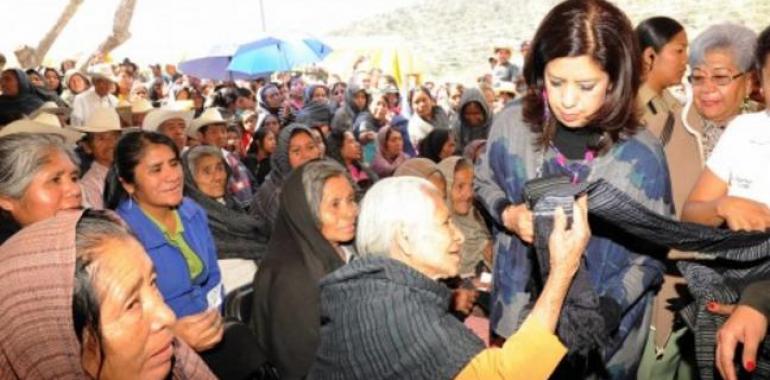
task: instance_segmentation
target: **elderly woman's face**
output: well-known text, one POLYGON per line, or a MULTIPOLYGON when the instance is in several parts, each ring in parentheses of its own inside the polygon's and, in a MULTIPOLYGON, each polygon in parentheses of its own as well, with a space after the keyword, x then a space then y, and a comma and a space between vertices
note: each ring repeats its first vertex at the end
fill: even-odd
POLYGON ((80 208, 82 202, 81 189, 79 183, 79 170, 66 153, 57 150, 51 152, 47 158, 47 162, 34 174, 31 181, 20 198, 16 199, 0 195, 0 207, 9 212, 17 223, 23 226, 52 217, 60 210, 80 208))
POLYGON ((474 172, 472 167, 465 167, 454 172, 454 179, 450 193, 453 212, 459 215, 467 215, 470 211, 473 200, 473 182, 474 172))
POLYGON ((337 176, 328 179, 324 185, 323 192, 319 209, 319 216, 321 227, 321 233, 327 240, 333 244, 337 244, 351 241, 355 235, 355 224, 358 213, 358 206, 356 202, 354 189, 346 178, 342 176, 337 176))
POLYGON ((224 161, 220 158, 215 156, 207 155, 197 159, 194 176, 194 180, 199 190, 210 198, 218 199, 224 196, 227 182, 227 174, 224 161))
POLYGON ((462 234, 452 221, 450 213, 442 198, 435 193, 431 191, 430 198, 434 205, 436 211, 431 215, 425 217, 424 224, 414 233, 417 239, 410 239, 413 257, 411 266, 425 275, 433 279, 451 277, 455 276, 459 273, 460 251, 464 238, 462 234))
MULTIPOLYGON (((167 307, 157 287, 152 263, 142 247, 135 239, 125 241, 109 240, 105 242, 104 253, 109 249, 109 254, 99 254, 92 265, 98 265, 99 269, 93 279, 93 286, 99 300, 101 342, 101 348, 104 354, 103 360, 97 354, 99 350, 84 350, 83 366, 85 370, 95 378, 101 361, 101 374, 106 378, 110 374, 120 374, 131 378, 152 379, 164 379, 171 369, 173 353, 173 336, 171 328, 175 321, 174 313, 167 307)), ((86 334, 85 345, 94 344, 93 338, 86 334)))
POLYGON ((19 83, 15 73, 9 70, 2 73, 2 75, 0 78, 0 88, 3 94, 9 96, 14 96, 18 95, 19 89, 19 83))
POLYGON ((705 54, 704 63, 694 68, 692 74, 692 81, 694 104, 699 114, 706 119, 718 123, 725 123, 740 113, 741 106, 750 92, 751 82, 748 75, 742 72, 735 63, 731 53, 723 50, 712 50, 705 54))
POLYGON ((134 170, 135 184, 124 183, 123 185, 127 192, 132 195, 137 202, 148 208, 159 208, 176 207, 182 202, 183 180, 183 174, 181 165, 173 150, 166 145, 156 144, 150 144, 145 149, 143 154, 134 170))
POLYGON ((586 55, 572 57, 562 57, 551 60, 545 67, 545 77, 548 105, 552 114, 564 125, 570 128, 580 128, 586 126, 595 113, 603 106, 608 88, 610 84, 609 76, 594 59, 586 55))

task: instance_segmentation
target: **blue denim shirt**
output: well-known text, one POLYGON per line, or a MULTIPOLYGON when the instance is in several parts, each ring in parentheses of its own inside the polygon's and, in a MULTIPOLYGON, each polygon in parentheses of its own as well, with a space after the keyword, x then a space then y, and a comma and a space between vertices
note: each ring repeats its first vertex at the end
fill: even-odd
POLYGON ((144 213, 135 202, 124 201, 115 210, 129 226, 142 244, 153 262, 157 276, 157 285, 166 303, 174 312, 178 318, 196 314, 212 308, 222 309, 223 291, 220 272, 213 237, 209 229, 205 211, 191 199, 185 197, 178 210, 184 229, 183 234, 185 241, 200 258, 204 265, 203 271, 195 279, 191 279, 187 263, 180 250, 166 240, 162 232, 144 213))

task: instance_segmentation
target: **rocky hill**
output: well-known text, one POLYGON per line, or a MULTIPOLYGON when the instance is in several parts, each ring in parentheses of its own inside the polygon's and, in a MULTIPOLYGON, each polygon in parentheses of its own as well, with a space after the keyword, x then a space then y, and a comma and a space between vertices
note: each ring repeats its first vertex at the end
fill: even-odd
MULTIPOLYGON (((484 69, 486 58, 490 55, 492 43, 504 41, 517 46, 522 40, 531 38, 541 19, 559 0, 427 0, 416 5, 361 20, 342 29, 331 32, 329 36, 393 36, 401 39, 426 62, 429 76, 439 79, 448 78, 471 78, 484 69)), ((614 2, 628 14, 634 24, 648 17, 659 15, 664 15, 675 18, 685 25, 691 39, 710 24, 725 21, 741 23, 759 31, 770 24, 770 0, 703 1, 699 0, 627 0, 614 2)))

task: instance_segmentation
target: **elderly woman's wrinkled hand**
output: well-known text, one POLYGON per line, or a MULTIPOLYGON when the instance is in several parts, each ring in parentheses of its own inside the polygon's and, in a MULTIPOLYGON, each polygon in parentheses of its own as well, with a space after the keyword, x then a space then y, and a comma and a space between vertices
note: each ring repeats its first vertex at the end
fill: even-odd
POLYGON ((567 218, 564 212, 561 208, 557 208, 554 218, 554 226, 553 231, 549 239, 550 263, 553 273, 558 273, 564 275, 573 276, 579 267, 581 259, 591 235, 587 214, 587 198, 583 196, 575 202, 573 209, 573 220, 571 229, 567 229, 567 218))
POLYGON ((770 209, 767 205, 748 199, 730 196, 725 196, 719 202, 717 208, 717 213, 720 217, 724 218, 730 230, 737 231, 741 230, 752 231, 766 231, 770 226, 770 209))
POLYGON ((744 368, 751 373, 756 367, 756 356, 758 348, 766 335, 768 322, 767 318, 760 312, 748 306, 739 305, 719 330, 717 334, 716 365, 722 377, 727 380, 737 380, 734 357, 738 343, 743 343, 743 354, 742 361, 744 368))

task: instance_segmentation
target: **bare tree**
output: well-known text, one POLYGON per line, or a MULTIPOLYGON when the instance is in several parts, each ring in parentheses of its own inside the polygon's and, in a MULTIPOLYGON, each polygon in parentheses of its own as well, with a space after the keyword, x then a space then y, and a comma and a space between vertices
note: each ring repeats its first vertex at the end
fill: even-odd
POLYGON ((92 62, 95 57, 105 55, 129 39, 131 36, 129 29, 136 3, 136 0, 121 0, 116 10, 113 25, 112 34, 105 39, 99 46, 96 51, 91 54, 86 60, 81 63, 81 69, 83 69, 92 62))
POLYGON ((40 65, 45 57, 50 48, 58 37, 67 24, 77 11, 83 0, 70 0, 55 24, 38 44, 37 48, 33 48, 29 45, 25 45, 15 51, 16 56, 20 66, 25 69, 36 67, 40 65))

